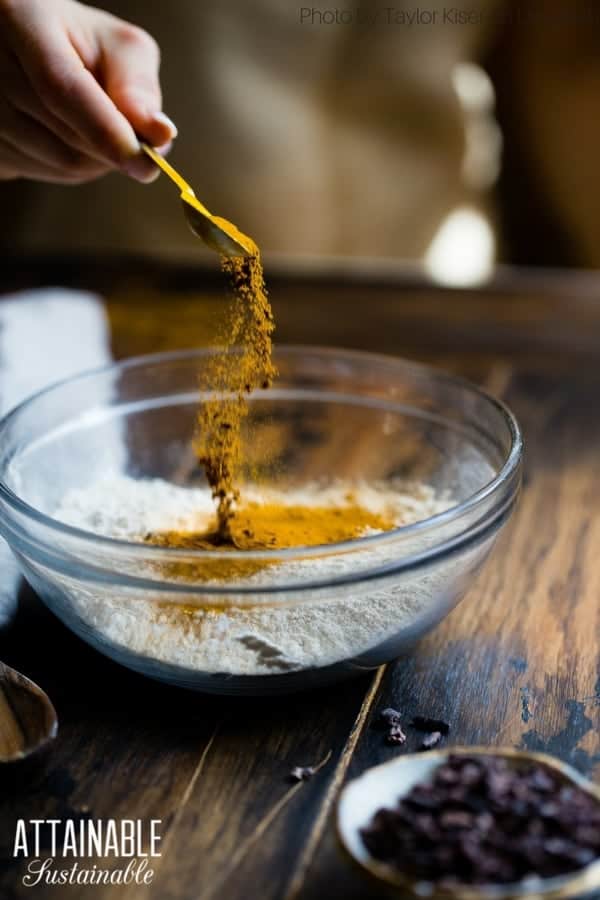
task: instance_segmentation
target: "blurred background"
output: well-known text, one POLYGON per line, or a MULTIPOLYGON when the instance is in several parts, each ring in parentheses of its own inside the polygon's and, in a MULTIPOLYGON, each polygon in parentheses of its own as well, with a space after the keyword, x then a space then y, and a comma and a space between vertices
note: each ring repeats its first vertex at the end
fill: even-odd
MULTIPOLYGON (((168 5, 133 0, 103 0, 97 4, 148 29, 162 45, 164 108, 180 129, 171 157, 211 211, 224 215, 256 239, 272 266, 388 269, 407 265, 421 267, 440 284, 467 286, 485 281, 499 262, 531 266, 595 268, 600 264, 600 179, 596 171, 600 137, 600 54, 600 6, 589 0, 464 0, 458 7, 438 0, 415 2, 380 0, 332 0, 332 5, 303 6, 293 0, 174 0, 168 5)), ((116 173, 94 184, 66 187, 20 182, 0 184, 0 199, 15 223, 0 238, 4 254, 132 254, 188 262, 203 259, 199 243, 185 228, 173 188, 165 179, 144 187, 116 173)))

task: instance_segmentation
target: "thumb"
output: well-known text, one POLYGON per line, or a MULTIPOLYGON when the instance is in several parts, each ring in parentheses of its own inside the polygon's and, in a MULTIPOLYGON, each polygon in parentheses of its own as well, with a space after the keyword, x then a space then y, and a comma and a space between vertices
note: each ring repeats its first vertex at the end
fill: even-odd
POLYGON ((143 29, 119 20, 112 20, 100 37, 102 56, 102 79, 104 88, 117 107, 128 120, 137 134, 153 146, 164 146, 177 135, 176 127, 161 110, 162 100, 159 78, 160 52, 156 41, 143 29))

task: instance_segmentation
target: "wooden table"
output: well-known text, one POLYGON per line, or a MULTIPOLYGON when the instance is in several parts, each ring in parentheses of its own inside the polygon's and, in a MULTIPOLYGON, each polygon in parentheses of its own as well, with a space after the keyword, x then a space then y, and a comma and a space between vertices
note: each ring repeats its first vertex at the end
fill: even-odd
MULTIPOLYGON (((130 673, 91 651, 52 617, 27 588, 22 590, 17 615, 0 636, 0 657, 40 683, 52 695, 61 721, 60 734, 46 763, 23 778, 5 777, 0 784, 0 854, 4 859, 0 895, 5 900, 24 897, 178 900, 275 900, 376 897, 341 858, 332 829, 332 814, 340 787, 349 778, 401 751, 387 746, 371 723, 378 709, 392 705, 405 713, 430 712, 451 722, 453 743, 509 745, 553 753, 590 775, 600 776, 600 518, 596 515, 600 502, 600 279, 556 273, 545 277, 508 275, 486 290, 467 292, 437 290, 415 278, 342 280, 339 276, 270 280, 281 342, 333 344, 405 355, 462 373, 503 397, 522 422, 527 446, 524 492, 514 523, 484 573, 460 606, 410 656, 350 683, 306 695, 255 701, 212 698, 169 689, 130 673), (80 817, 162 819, 162 852, 151 888, 23 888, 23 862, 11 860, 16 819, 80 817), (320 761, 331 750, 331 760, 314 779, 291 789, 287 776, 293 766, 320 761)), ((66 266, 50 263, 3 267, 4 289, 26 284, 71 283, 94 287, 106 293, 115 356, 197 345, 206 342, 221 283, 194 271, 119 264, 66 266)))

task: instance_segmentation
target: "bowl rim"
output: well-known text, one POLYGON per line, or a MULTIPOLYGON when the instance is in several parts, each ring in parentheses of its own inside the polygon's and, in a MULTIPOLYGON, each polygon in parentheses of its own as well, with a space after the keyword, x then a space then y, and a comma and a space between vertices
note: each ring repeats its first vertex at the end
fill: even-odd
MULTIPOLYGON (((357 360, 401 367, 404 372, 463 389, 487 402, 500 414, 508 428, 511 443, 509 452, 497 474, 488 482, 465 500, 427 518, 374 535, 369 535, 341 542, 304 547, 268 550, 237 551, 236 558, 243 560, 279 560, 288 561, 350 552, 386 544, 451 523, 481 505, 505 485, 509 484, 520 468, 524 446, 522 433, 517 419, 505 403, 466 378, 429 365, 392 355, 359 350, 313 345, 279 344, 274 347, 274 355, 292 357, 309 354, 351 361, 357 360)), ((85 542, 103 546, 118 552, 142 556, 147 559, 201 561, 223 558, 218 550, 193 550, 165 547, 106 536, 65 523, 42 512, 25 501, 8 486, 0 474, 0 498, 18 513, 51 531, 85 542)), ((41 398, 77 381, 152 365, 204 358, 214 354, 215 347, 160 352, 132 357, 79 372, 61 379, 33 393, 0 418, 0 441, 4 431, 30 406, 41 398)), ((402 569, 402 558, 395 562, 402 569)), ((436 549, 443 550, 446 541, 436 549)), ((404 562, 409 566, 411 561, 409 557, 404 562)), ((450 544, 456 545, 455 535, 450 544)))

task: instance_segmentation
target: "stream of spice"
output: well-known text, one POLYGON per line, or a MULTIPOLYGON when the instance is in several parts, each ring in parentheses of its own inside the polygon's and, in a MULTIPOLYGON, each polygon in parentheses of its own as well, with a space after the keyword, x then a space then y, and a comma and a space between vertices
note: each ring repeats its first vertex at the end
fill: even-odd
POLYGON ((235 237, 251 252, 248 257, 221 257, 221 266, 231 285, 233 296, 223 349, 211 358, 201 377, 201 388, 208 395, 199 410, 195 448, 198 459, 204 470, 217 506, 217 520, 215 532, 207 537, 210 544, 240 547, 240 533, 232 526, 240 499, 239 476, 242 463, 242 425, 248 414, 248 397, 253 391, 270 387, 277 373, 272 358, 272 334, 274 330, 274 319, 266 290, 260 253, 255 243, 236 230, 235 237))
MULTIPOLYGON (((221 267, 228 279, 232 292, 232 300, 223 327, 223 346, 210 358, 200 377, 200 387, 203 397, 199 408, 194 448, 199 462, 204 469, 216 506, 215 526, 203 531, 165 531, 146 534, 145 541, 159 546, 198 550, 251 550, 280 549, 336 543, 358 537, 368 529, 389 530, 396 524, 388 518, 362 507, 351 493, 345 506, 289 506, 282 503, 244 503, 241 481, 244 448, 243 427, 249 413, 248 396, 255 391, 269 389, 278 374, 272 358, 272 339, 275 323, 266 288, 259 247, 225 219, 214 217, 215 221, 248 251, 248 257, 221 257, 221 267)), ((199 564, 175 564, 178 574, 201 580, 216 578, 222 580, 248 575, 270 564, 266 561, 235 560, 230 555, 227 561, 209 560, 199 564)))

